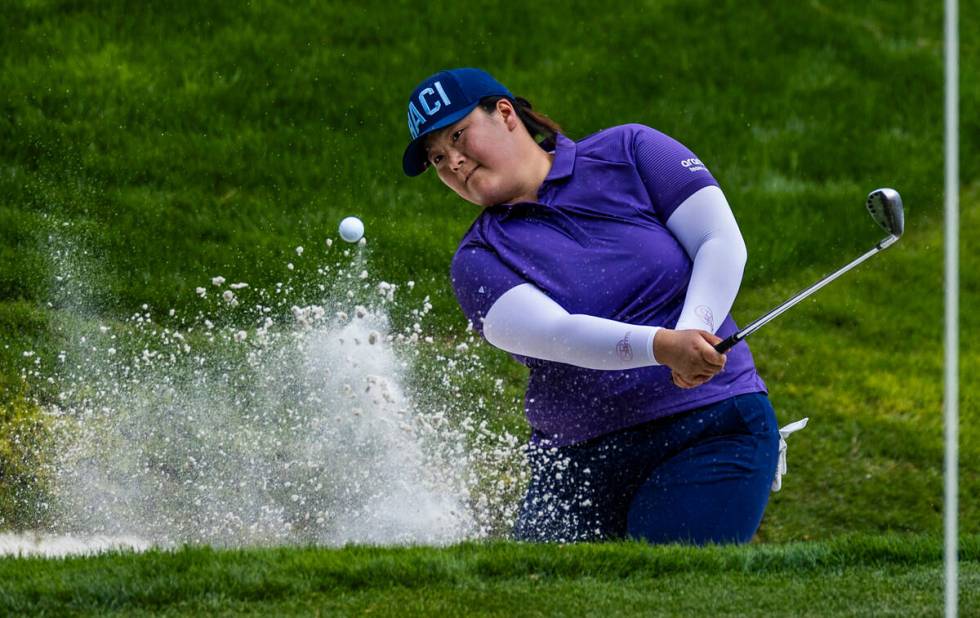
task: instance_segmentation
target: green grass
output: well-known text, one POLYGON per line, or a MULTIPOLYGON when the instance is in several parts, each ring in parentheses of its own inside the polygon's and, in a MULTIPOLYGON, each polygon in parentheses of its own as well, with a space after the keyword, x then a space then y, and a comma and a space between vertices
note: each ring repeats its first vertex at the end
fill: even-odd
MULTIPOLYGON (((854 549, 841 534, 938 534, 942 524, 942 13, 934 4, 915 2, 649 2, 600 8, 588 1, 531 8, 526 3, 288 2, 257 0, 247 3, 18 0, 8 3, 0 17, 0 421, 29 427, 41 414, 24 399, 49 404, 57 386, 21 377, 36 361, 47 369, 78 325, 117 324, 147 303, 171 327, 186 327, 201 305, 193 290, 218 274, 267 290, 291 276, 298 302, 316 300, 316 263, 339 259, 323 245, 343 215, 358 214, 367 224, 372 278, 418 282, 391 316, 396 329, 412 322, 410 312, 428 294, 434 306, 427 326, 446 351, 459 341, 464 323, 448 285, 448 259, 477 211, 450 194, 434 177, 404 178, 399 163, 405 143, 404 99, 420 78, 447 66, 482 66, 563 125, 573 139, 625 121, 647 123, 684 141, 707 163, 729 196, 749 248, 749 264, 733 314, 744 324, 871 246, 881 234, 862 213, 862 199, 872 187, 895 186, 905 198, 908 231, 902 242, 753 336, 750 345, 782 422, 809 415, 812 426, 791 438, 785 490, 773 496, 755 546, 729 555, 762 556, 854 549), (820 540, 788 548, 773 543, 820 540)), ((689 553, 697 568, 657 575, 658 585, 623 574, 560 578, 484 577, 475 566, 465 576, 436 568, 426 587, 446 592, 424 600, 415 584, 322 591, 287 579, 274 600, 194 587, 169 560, 301 559, 288 553, 151 555, 50 563, 80 611, 151 611, 154 606, 113 599, 138 598, 145 586, 174 595, 173 611, 410 611, 460 613, 463 604, 501 613, 545 598, 556 613, 672 612, 722 614, 779 613, 780 589, 792 592, 800 614, 937 614, 938 566, 934 546, 928 560, 881 566, 867 561, 814 567, 802 583, 793 568, 763 572, 711 568, 689 553), (144 561, 160 580, 122 582, 122 592, 109 591, 125 560, 144 561)), ((980 2, 963 0, 961 14, 962 328, 961 522, 965 533, 980 534, 980 389, 970 377, 980 371, 980 356, 968 343, 980 325, 973 309, 980 301, 980 114, 980 2)), ((506 355, 484 346, 477 350, 481 369, 455 398, 488 400, 484 413, 492 428, 525 433, 519 400, 526 373, 506 355), (494 394, 489 376, 505 378, 504 396, 494 394)), ((40 522, 31 506, 28 464, 0 460, 0 517, 26 527, 40 522)), ((608 552, 624 557, 640 548, 576 549, 490 547, 489 552, 608 552)), ((421 357, 413 376, 420 393, 441 386, 427 369, 439 359, 421 357)), ((481 555, 482 547, 429 552, 432 564, 481 555)), ((328 553, 371 569, 372 549, 328 553)), ((245 312, 225 312, 225 321, 249 325, 245 312)), ((396 571, 406 553, 391 549, 389 562, 396 571)), ((964 582, 978 581, 975 553, 964 582)))
MULTIPOLYGON (((657 3, 630 12, 599 11, 582 21, 584 5, 562 4, 544 12, 528 11, 516 30, 506 12, 393 3, 288 5, 258 0, 239 10, 211 3, 34 2, 3 13, 0 132, 0 385, 7 394, 21 391, 19 372, 35 358, 50 366, 78 320, 120 320, 147 303, 159 313, 174 307, 178 327, 200 307, 193 289, 218 273, 269 290, 286 276, 285 261, 298 261, 295 284, 311 301, 316 260, 331 260, 322 245, 344 213, 359 213, 367 223, 372 277, 419 282, 391 316, 397 328, 412 321, 407 312, 429 294, 434 306, 427 325, 450 349, 463 324, 445 275, 454 246, 476 213, 429 177, 406 179, 398 167, 405 136, 402 100, 421 76, 445 65, 484 65, 578 136, 624 121, 646 122, 678 137, 707 161, 729 195, 749 247, 750 260, 734 314, 743 324, 866 249, 881 235, 862 213, 861 200, 873 186, 895 185, 907 203, 908 233, 901 243, 752 338, 751 345, 782 422, 810 415, 812 427, 792 440, 789 491, 776 495, 760 537, 766 540, 823 538, 847 531, 938 531, 940 522, 942 303, 941 14, 915 2, 856 7, 849 3, 657 3), (307 247, 307 259, 295 260, 296 245, 307 247)), ((526 373, 503 353, 482 349, 486 374, 506 378, 506 398, 494 398, 486 416, 493 426, 526 433, 518 401, 526 373)), ((976 387, 963 381, 964 522, 978 530, 976 387)), ((977 186, 963 194, 963 304, 977 302, 977 186)), ((976 80, 964 79, 963 178, 977 177, 976 80)), ((976 74, 977 9, 975 1, 963 5, 963 76, 976 74)), ((467 389, 474 396, 489 395, 489 380, 474 379, 467 389)), ((977 372, 977 357, 964 345, 964 376, 977 372)), ((44 402, 52 387, 36 380, 29 387, 44 402)), ((964 333, 978 328, 974 312, 964 312, 964 333)), ((245 313, 224 312, 223 319, 248 324, 245 313)), ((425 383, 427 358, 415 373, 425 383)))
MULTIPOLYGON (((869 231, 851 215, 870 186, 894 184, 910 204, 910 228, 937 217, 941 187, 941 16, 929 7, 897 3, 864 8, 816 3, 787 6, 675 2, 644 7, 629 18, 613 10, 578 19, 584 7, 570 3, 527 14, 517 30, 506 11, 424 7, 408 3, 287 5, 257 0, 239 11, 211 3, 30 3, 5 13, 0 154, 4 247, 17 249, 0 274, 0 297, 44 302, 50 294, 46 247, 52 231, 89 246, 105 278, 91 302, 98 311, 123 313, 146 302, 160 308, 192 304, 191 283, 212 272, 232 272, 259 285, 275 282, 276 265, 296 244, 319 248, 343 213, 359 212, 378 247, 377 268, 393 279, 416 279, 429 285, 443 325, 460 323, 444 274, 455 243, 476 212, 429 178, 406 179, 398 167, 405 136, 403 100, 420 76, 447 64, 485 65, 563 124, 574 138, 625 121, 645 122, 678 136, 707 161, 731 197, 752 252, 746 287, 793 274, 801 265, 830 267, 838 254, 865 246, 869 231)), ((964 5, 964 75, 971 74, 971 13, 971 3, 964 5)), ((977 167, 970 133, 965 131, 963 178, 974 178, 977 167)), ((963 110, 970 111, 977 92, 966 83, 963 110)))
MULTIPOLYGON (((223 551, 199 548, 57 560, 0 558, 0 576, 5 585, 0 595, 0 611, 11 613, 157 615, 231 614, 282 615, 314 614, 449 615, 817 615, 824 616, 939 615, 942 606, 941 545, 935 538, 912 536, 869 537, 850 536, 827 542, 747 547, 651 547, 639 544, 574 545, 464 544, 441 549, 425 548, 262 549, 223 551)), ((980 538, 971 535, 961 540, 962 615, 970 615, 980 607, 980 538)))

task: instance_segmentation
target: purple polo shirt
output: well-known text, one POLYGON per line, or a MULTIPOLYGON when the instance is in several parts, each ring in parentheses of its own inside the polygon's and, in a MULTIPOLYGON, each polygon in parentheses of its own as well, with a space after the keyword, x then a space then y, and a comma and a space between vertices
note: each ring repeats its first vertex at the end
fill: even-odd
MULTIPOLYGON (((574 142, 559 134, 552 168, 539 189, 537 202, 503 204, 485 208, 460 242, 451 264, 452 283, 461 309, 482 334, 482 318, 503 293, 520 284, 533 283, 570 313, 591 315, 634 324, 673 327, 679 319, 692 269, 692 260, 664 224, 676 208, 699 188, 718 184, 699 159, 681 143, 647 126, 632 124, 608 129, 574 142)), ((545 439, 557 446, 568 445, 662 417, 707 405, 741 394, 767 390, 756 371, 748 346, 743 342, 730 349, 725 370, 704 385, 688 390, 673 386, 670 369, 662 366, 616 371, 603 371, 526 357, 514 356, 530 369, 524 409, 537 441, 545 439)), ((723 339, 738 329, 729 314, 716 333, 723 339)))

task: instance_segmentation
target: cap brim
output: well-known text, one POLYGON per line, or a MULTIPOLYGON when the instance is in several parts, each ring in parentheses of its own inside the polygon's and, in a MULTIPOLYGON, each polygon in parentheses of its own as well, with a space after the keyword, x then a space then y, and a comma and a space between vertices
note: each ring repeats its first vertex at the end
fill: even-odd
POLYGON ((480 103, 478 101, 441 119, 423 132, 409 144, 403 155, 403 170, 407 176, 414 177, 424 172, 428 168, 425 147, 425 138, 430 134, 457 122, 471 112, 480 103))

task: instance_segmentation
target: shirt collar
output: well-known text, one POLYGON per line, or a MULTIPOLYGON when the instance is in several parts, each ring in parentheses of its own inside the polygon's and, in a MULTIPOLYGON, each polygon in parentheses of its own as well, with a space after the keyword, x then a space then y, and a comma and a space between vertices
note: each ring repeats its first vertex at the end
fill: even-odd
POLYGON ((574 142, 560 133, 556 135, 556 141, 555 154, 550 171, 546 176, 543 183, 547 183, 566 178, 572 175, 574 167, 576 152, 576 146, 574 142))

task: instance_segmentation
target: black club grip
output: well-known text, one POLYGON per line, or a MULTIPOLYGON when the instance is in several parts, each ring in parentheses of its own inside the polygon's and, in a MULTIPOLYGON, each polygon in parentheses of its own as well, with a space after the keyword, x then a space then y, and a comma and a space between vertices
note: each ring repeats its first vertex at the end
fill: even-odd
POLYGON ((737 337, 738 333, 734 333, 725 339, 715 346, 714 346, 716 351, 723 354, 731 348, 741 340, 737 337))

